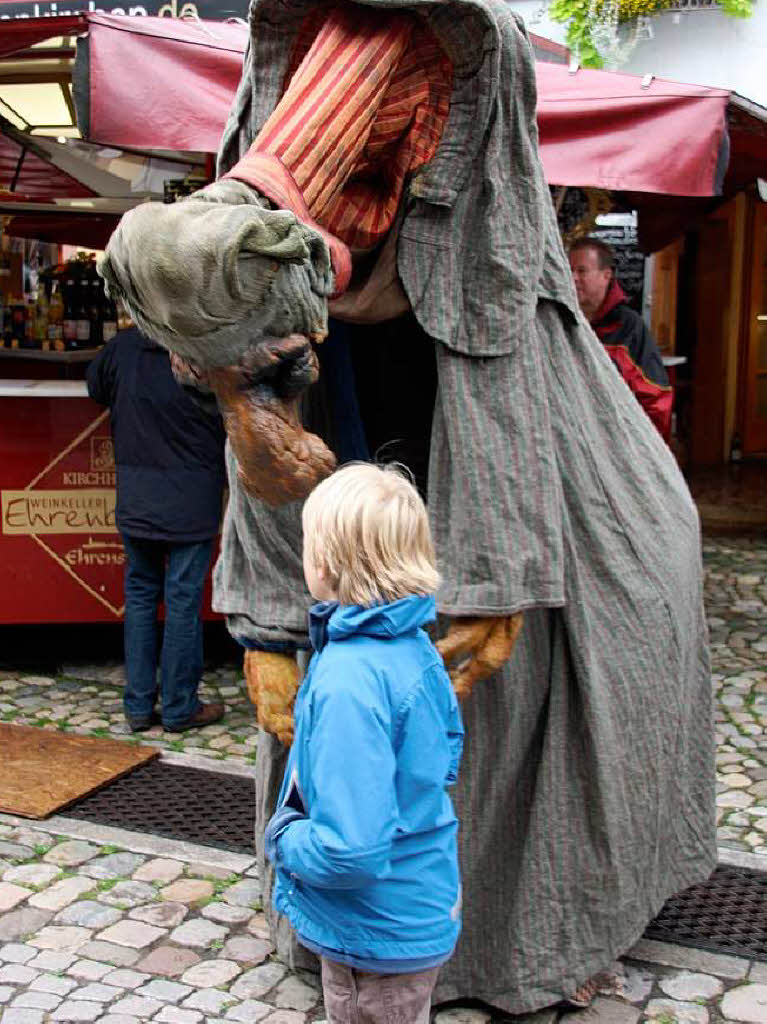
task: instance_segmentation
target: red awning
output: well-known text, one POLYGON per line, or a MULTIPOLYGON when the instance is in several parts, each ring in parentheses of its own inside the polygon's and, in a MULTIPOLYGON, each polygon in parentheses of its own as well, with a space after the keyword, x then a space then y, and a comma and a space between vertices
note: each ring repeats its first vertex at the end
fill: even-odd
MULTIPOLYGON (((654 79, 644 88, 640 77, 583 69, 572 75, 563 64, 537 63, 541 154, 548 180, 553 184, 590 186, 616 190, 699 196, 716 194, 724 137, 728 92, 654 79)), ((129 18, 91 14, 89 21, 90 111, 89 138, 99 142, 143 148, 215 151, 239 78, 248 29, 240 24, 198 23, 160 18, 129 18)))
MULTIPOLYGON (((81 118, 87 139, 116 147, 215 152, 239 81, 248 28, 240 23, 203 22, 164 18, 90 14, 74 18, 50 18, 0 23, 0 55, 12 44, 62 33, 70 23, 87 24, 88 42, 76 66, 75 91, 79 111, 85 101, 87 117, 81 118)), ((725 166, 725 121, 731 96, 726 91, 654 79, 645 85, 638 76, 581 69, 572 75, 563 64, 537 63, 541 156, 550 184, 598 187, 620 192, 701 197, 716 195, 725 166)), ((767 175, 767 139, 752 129, 767 113, 755 106, 730 123, 731 161, 727 182, 743 177, 733 168, 734 161, 748 158, 748 172, 760 166, 767 175)))
POLYGON ((243 55, 248 36, 248 27, 239 23, 202 22, 156 17, 128 17, 100 15, 88 15, 89 94, 90 98, 88 138, 96 142, 129 148, 215 152, 241 75, 243 55))
POLYGON ((43 18, 5 18, 0 25, 0 58, 26 49, 49 38, 57 36, 78 35, 86 30, 88 19, 85 14, 43 18))
POLYGON ((95 196, 95 192, 45 159, 42 154, 36 154, 5 134, 0 134, 0 187, 11 190, 25 200, 46 202, 54 198, 81 198, 95 196))
POLYGON ((722 159, 726 136, 726 117, 729 93, 723 90, 678 83, 654 78, 643 85, 644 79, 632 75, 583 69, 573 73, 559 65, 538 63, 537 74, 539 95, 538 112, 542 159, 548 182, 552 184, 688 196, 711 196, 718 192, 726 164, 722 159))
POLYGON ((60 244, 69 244, 91 249, 103 249, 120 220, 119 216, 82 214, 66 212, 48 214, 42 213, 33 214, 25 213, 11 217, 6 229, 7 234, 14 237, 35 239, 60 244))

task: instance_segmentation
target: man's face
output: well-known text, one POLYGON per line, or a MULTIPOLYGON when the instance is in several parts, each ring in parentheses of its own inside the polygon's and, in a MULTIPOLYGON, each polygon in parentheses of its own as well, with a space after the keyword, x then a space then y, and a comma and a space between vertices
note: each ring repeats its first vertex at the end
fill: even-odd
POLYGON ((613 272, 609 268, 601 269, 599 265, 599 255, 596 249, 586 247, 572 251, 569 255, 569 261, 575 285, 577 297, 580 307, 587 319, 591 321, 603 302, 609 287, 613 272))

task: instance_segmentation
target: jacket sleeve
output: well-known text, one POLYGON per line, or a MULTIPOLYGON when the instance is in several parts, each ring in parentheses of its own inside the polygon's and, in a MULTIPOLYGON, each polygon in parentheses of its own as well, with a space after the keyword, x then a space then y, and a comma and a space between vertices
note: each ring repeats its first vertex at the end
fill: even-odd
POLYGON ((442 789, 456 783, 463 749, 464 731, 459 703, 448 675, 441 663, 424 675, 420 686, 413 688, 399 711, 396 744, 399 756, 408 766, 408 773, 401 772, 397 778, 400 807, 410 806, 431 789, 441 797, 442 789), (414 787, 412 794, 408 787, 414 787))
POLYGON ((109 406, 113 403, 116 380, 115 347, 111 341, 104 347, 88 366, 86 377, 89 396, 101 405, 109 406))
POLYGON ((264 835, 264 848, 267 859, 273 863, 278 861, 278 840, 290 823, 307 817, 295 808, 282 806, 277 810, 267 824, 264 835))
POLYGON ((395 780, 396 763, 391 738, 391 724, 363 680, 354 679, 317 690, 308 742, 308 772, 311 778, 312 797, 308 817, 289 822, 277 839, 277 867, 316 888, 352 889, 364 887, 388 872, 393 837, 398 819, 395 780))
POLYGON ((648 329, 638 316, 628 336, 628 344, 612 345, 607 340, 605 347, 628 385, 664 439, 668 441, 670 436, 673 395, 659 349, 648 329))

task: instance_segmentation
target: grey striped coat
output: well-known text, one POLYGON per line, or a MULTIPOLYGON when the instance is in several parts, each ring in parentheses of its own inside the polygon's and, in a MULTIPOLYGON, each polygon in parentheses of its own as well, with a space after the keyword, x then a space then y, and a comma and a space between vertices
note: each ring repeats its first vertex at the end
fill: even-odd
MULTIPOLYGON (((707 876, 715 863, 711 686, 703 611, 698 516, 673 458, 579 313, 537 151, 534 66, 523 27, 501 0, 361 1, 414 10, 427 19, 454 64, 454 90, 448 123, 435 159, 410 182, 398 245, 398 272, 420 326, 435 341, 439 381, 431 438, 429 509, 445 582, 438 600, 445 615, 526 613, 524 627, 509 665, 476 689, 464 708, 467 742, 457 793, 464 881, 464 933, 436 991, 438 999, 475 997, 512 1013, 532 1010, 560 999, 630 946, 669 895, 707 876)), ((275 641, 305 644, 308 598, 301 576, 299 508, 267 509, 240 492, 230 455, 231 497, 215 579, 215 605, 228 616, 231 632, 256 644, 275 641)), ((220 154, 221 170, 231 167, 276 104, 295 32, 312 0, 255 0, 251 9, 252 42, 220 154)), ((271 814, 283 758, 276 740, 262 735, 256 768, 259 823, 271 814)), ((277 921, 283 951, 300 956, 277 921)))

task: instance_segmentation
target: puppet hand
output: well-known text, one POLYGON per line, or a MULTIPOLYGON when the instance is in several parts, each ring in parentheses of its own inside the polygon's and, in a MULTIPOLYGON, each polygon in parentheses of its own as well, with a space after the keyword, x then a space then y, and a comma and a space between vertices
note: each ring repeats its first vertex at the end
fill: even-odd
POLYGON ((269 339, 251 349, 236 366, 209 368, 205 378, 216 394, 231 449, 237 460, 239 480, 249 495, 273 506, 305 498, 315 486, 335 468, 335 457, 319 437, 303 429, 299 406, 301 393, 318 378, 318 359, 305 336, 291 335, 284 338, 269 339))
POLYGON ((249 697, 255 706, 258 724, 266 731, 276 735, 284 745, 290 746, 293 738, 293 702, 301 680, 300 672, 295 657, 284 654, 248 650, 245 654, 244 669, 249 697))
POLYGON ((457 697, 462 701, 468 697, 476 682, 486 678, 499 669, 510 657, 523 622, 523 612, 511 616, 497 617, 472 617, 460 618, 452 622, 445 637, 436 644, 452 679, 457 697))

